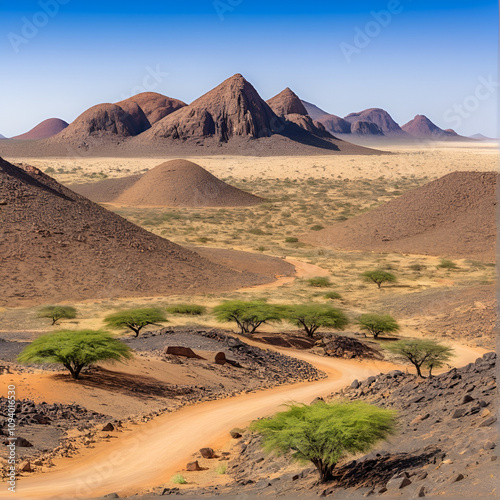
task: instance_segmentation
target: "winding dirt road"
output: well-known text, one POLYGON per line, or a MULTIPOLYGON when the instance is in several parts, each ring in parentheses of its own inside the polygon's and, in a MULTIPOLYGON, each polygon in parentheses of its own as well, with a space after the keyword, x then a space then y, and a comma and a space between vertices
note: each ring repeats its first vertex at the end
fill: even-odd
MULTIPOLYGON (((319 381, 298 383, 216 401, 207 402, 185 407, 178 411, 161 416, 147 423, 127 427, 113 441, 97 443, 94 449, 84 450, 78 458, 62 459, 52 472, 21 479, 18 483, 15 495, 5 490, 0 492, 0 498, 40 499, 45 498, 64 499, 94 497, 116 492, 122 495, 129 494, 167 482, 174 473, 181 470, 199 448, 207 446, 217 448, 228 441, 228 431, 234 427, 244 427, 253 419, 271 414, 281 409, 283 404, 290 401, 309 403, 318 396, 326 395, 347 385, 354 379, 361 379, 400 367, 387 362, 343 360, 321 357, 308 352, 279 349, 284 353, 309 362, 327 373, 328 377, 319 381)), ((471 349, 468 356, 464 355, 461 361, 473 361, 481 352, 471 349)))

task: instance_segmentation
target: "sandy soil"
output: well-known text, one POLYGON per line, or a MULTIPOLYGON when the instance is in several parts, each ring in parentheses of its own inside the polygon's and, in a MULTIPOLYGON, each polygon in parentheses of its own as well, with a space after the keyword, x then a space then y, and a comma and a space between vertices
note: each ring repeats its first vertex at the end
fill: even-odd
MULTIPOLYGON (((217 177, 254 178, 296 178, 330 178, 373 179, 383 176, 389 179, 405 176, 428 176, 433 179, 458 170, 499 171, 497 143, 463 144, 459 143, 447 144, 437 143, 425 148, 399 145, 385 149, 395 154, 379 156, 352 156, 348 155, 338 156, 327 155, 323 156, 260 157, 226 156, 213 157, 203 156, 189 157, 190 160, 198 164, 217 177)), ((61 157, 37 159, 33 158, 5 157, 6 160, 15 163, 24 161, 43 170, 51 167, 56 178, 62 183, 85 182, 102 179, 104 175, 111 177, 120 177, 143 172, 163 163, 169 157, 147 158, 101 158, 61 157)))

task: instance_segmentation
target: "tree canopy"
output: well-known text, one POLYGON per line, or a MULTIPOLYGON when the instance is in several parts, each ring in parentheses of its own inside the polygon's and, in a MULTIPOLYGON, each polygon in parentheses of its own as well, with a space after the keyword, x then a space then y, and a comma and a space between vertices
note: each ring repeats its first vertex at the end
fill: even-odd
POLYGON ((421 370, 422 366, 429 367, 429 375, 432 375, 432 369, 442 366, 454 356, 454 351, 451 347, 440 344, 434 340, 422 339, 417 339, 413 340, 401 340, 385 347, 392 353, 409 361, 415 366, 418 376, 423 378, 421 370))
POLYGON ((327 305, 310 303, 309 304, 282 306, 281 308, 283 317, 292 323, 303 328, 307 335, 311 338, 320 327, 324 327, 342 330, 348 325, 348 318, 341 310, 327 305))
POLYGON ((372 334, 376 338, 382 333, 388 334, 393 333, 399 331, 400 327, 396 321, 392 316, 388 315, 383 315, 368 313, 369 314, 364 314, 359 317, 358 322, 361 330, 366 331, 372 334))
POLYGON ((228 322, 235 321, 240 329, 242 334, 254 333, 262 324, 272 322, 277 322, 281 321, 282 317, 279 307, 268 304, 263 301, 245 301, 234 300, 224 302, 213 308, 213 313, 219 322, 228 322))
POLYGON ((42 335, 24 349, 18 357, 18 362, 26 364, 61 364, 70 371, 72 377, 77 380, 82 369, 99 361, 123 361, 132 357, 131 349, 126 345, 104 331, 82 330, 77 331, 67 330, 62 330, 57 332, 42 335))
POLYGON ((328 403, 320 402, 310 405, 290 404, 288 410, 277 413, 272 417, 252 422, 251 429, 263 435, 263 445, 265 450, 280 455, 292 451, 292 459, 302 462, 312 462, 318 470, 322 482, 332 479, 332 471, 340 459, 350 454, 369 451, 373 445, 396 431, 396 413, 391 410, 382 409, 357 400, 356 402, 341 402, 328 403))
POLYGON ((52 325, 54 325, 61 319, 74 319, 77 315, 77 311, 74 307, 68 306, 54 305, 50 305, 41 308, 38 312, 38 317, 48 318, 52 320, 52 325))
POLYGON ((168 321, 165 315, 161 310, 154 308, 140 308, 138 309, 123 310, 108 316, 104 320, 105 324, 110 328, 115 329, 128 328, 135 332, 135 336, 138 336, 142 328, 148 325, 157 325, 160 323, 168 321))
POLYGON ((371 270, 365 272, 361 275, 364 281, 376 283, 379 289, 384 282, 396 282, 397 280, 395 275, 383 270, 371 270))

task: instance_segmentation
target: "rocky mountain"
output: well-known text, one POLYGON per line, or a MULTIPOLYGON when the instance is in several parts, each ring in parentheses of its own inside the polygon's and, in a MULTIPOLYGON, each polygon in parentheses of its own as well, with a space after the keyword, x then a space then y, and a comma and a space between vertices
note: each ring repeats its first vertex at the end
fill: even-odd
POLYGON ((382 131, 384 135, 391 136, 389 135, 403 136, 407 135, 393 119, 387 111, 379 108, 371 108, 360 112, 350 114, 343 118, 352 124, 359 121, 372 123, 378 126, 378 128, 382 131))
POLYGON ((43 121, 27 132, 23 134, 16 136, 12 137, 12 139, 23 140, 36 140, 48 138, 53 136, 57 134, 66 128, 69 124, 65 121, 58 118, 51 118, 43 121))
POLYGON ((287 88, 277 95, 267 101, 267 103, 278 116, 285 116, 291 114, 307 115, 308 113, 304 105, 300 99, 288 86, 287 88))
POLYGON ((356 121, 351 123, 351 133, 353 134, 369 136, 383 136, 385 135, 378 125, 372 122, 366 121, 356 121))
POLYGON ((417 115, 414 119, 402 126, 402 129, 407 133, 414 137, 421 139, 441 140, 456 139, 468 139, 458 135, 455 131, 450 129, 444 130, 435 125, 430 119, 423 115, 417 115))

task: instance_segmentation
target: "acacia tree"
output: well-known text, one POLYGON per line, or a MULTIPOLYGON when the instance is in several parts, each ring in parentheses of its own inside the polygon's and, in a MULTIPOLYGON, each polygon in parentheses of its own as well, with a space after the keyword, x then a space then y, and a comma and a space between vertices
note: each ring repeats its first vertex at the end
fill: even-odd
POLYGON ((69 306, 52 305, 41 308, 38 312, 38 317, 48 318, 52 320, 52 325, 54 325, 61 319, 74 319, 77 315, 77 310, 73 307, 69 306))
POLYGON ((262 301, 252 301, 246 302, 244 301, 234 300, 232 301, 227 301, 213 308, 213 313, 219 322, 228 322, 235 321, 240 329, 242 334, 253 334, 262 324, 272 322, 281 322, 282 316, 279 308, 262 301))
POLYGON ((453 356, 453 348, 440 344, 433 340, 401 340, 385 347, 392 353, 411 362, 416 367, 417 377, 424 378, 421 369, 423 365, 429 367, 430 376, 433 368, 441 366, 453 356))
POLYGON ((388 282, 396 282, 397 280, 395 275, 385 271, 381 270, 373 270, 365 272, 361 275, 364 281, 376 283, 379 289, 380 289, 383 283, 388 282))
POLYGON ((165 315, 161 310, 154 308, 143 308, 141 309, 133 309, 121 311, 108 316, 104 320, 105 324, 110 328, 115 329, 128 328, 135 332, 135 337, 137 338, 142 328, 148 325, 157 325, 162 322, 167 322, 167 319, 165 315))
POLYGON ((388 315, 381 315, 369 313, 368 314, 364 314, 359 317, 358 322, 361 330, 370 332, 376 339, 382 332, 387 334, 392 333, 399 331, 400 327, 396 321, 392 316, 388 315))
POLYGON ((126 345, 104 331, 83 330, 77 331, 63 330, 56 332, 42 335, 23 350, 17 359, 20 363, 29 364, 61 364, 70 372, 73 379, 78 379, 82 369, 99 361, 123 361, 132 357, 131 349, 126 345))
POLYGON ((343 402, 328 403, 320 402, 310 405, 291 404, 287 411, 277 413, 273 417, 255 421, 249 427, 263 436, 263 445, 265 450, 279 455, 292 451, 292 459, 303 463, 312 462, 318 471, 322 483, 332 479, 332 472, 339 460, 349 454, 369 451, 373 445, 394 433, 396 426, 396 415, 394 411, 380 408, 360 401, 347 403, 343 402))
POLYGON ((340 310, 327 305, 317 304, 303 304, 299 305, 282 306, 283 316, 284 318, 300 327, 302 327, 308 337, 313 337, 314 333, 321 327, 332 328, 342 330, 348 323, 348 317, 340 310))

